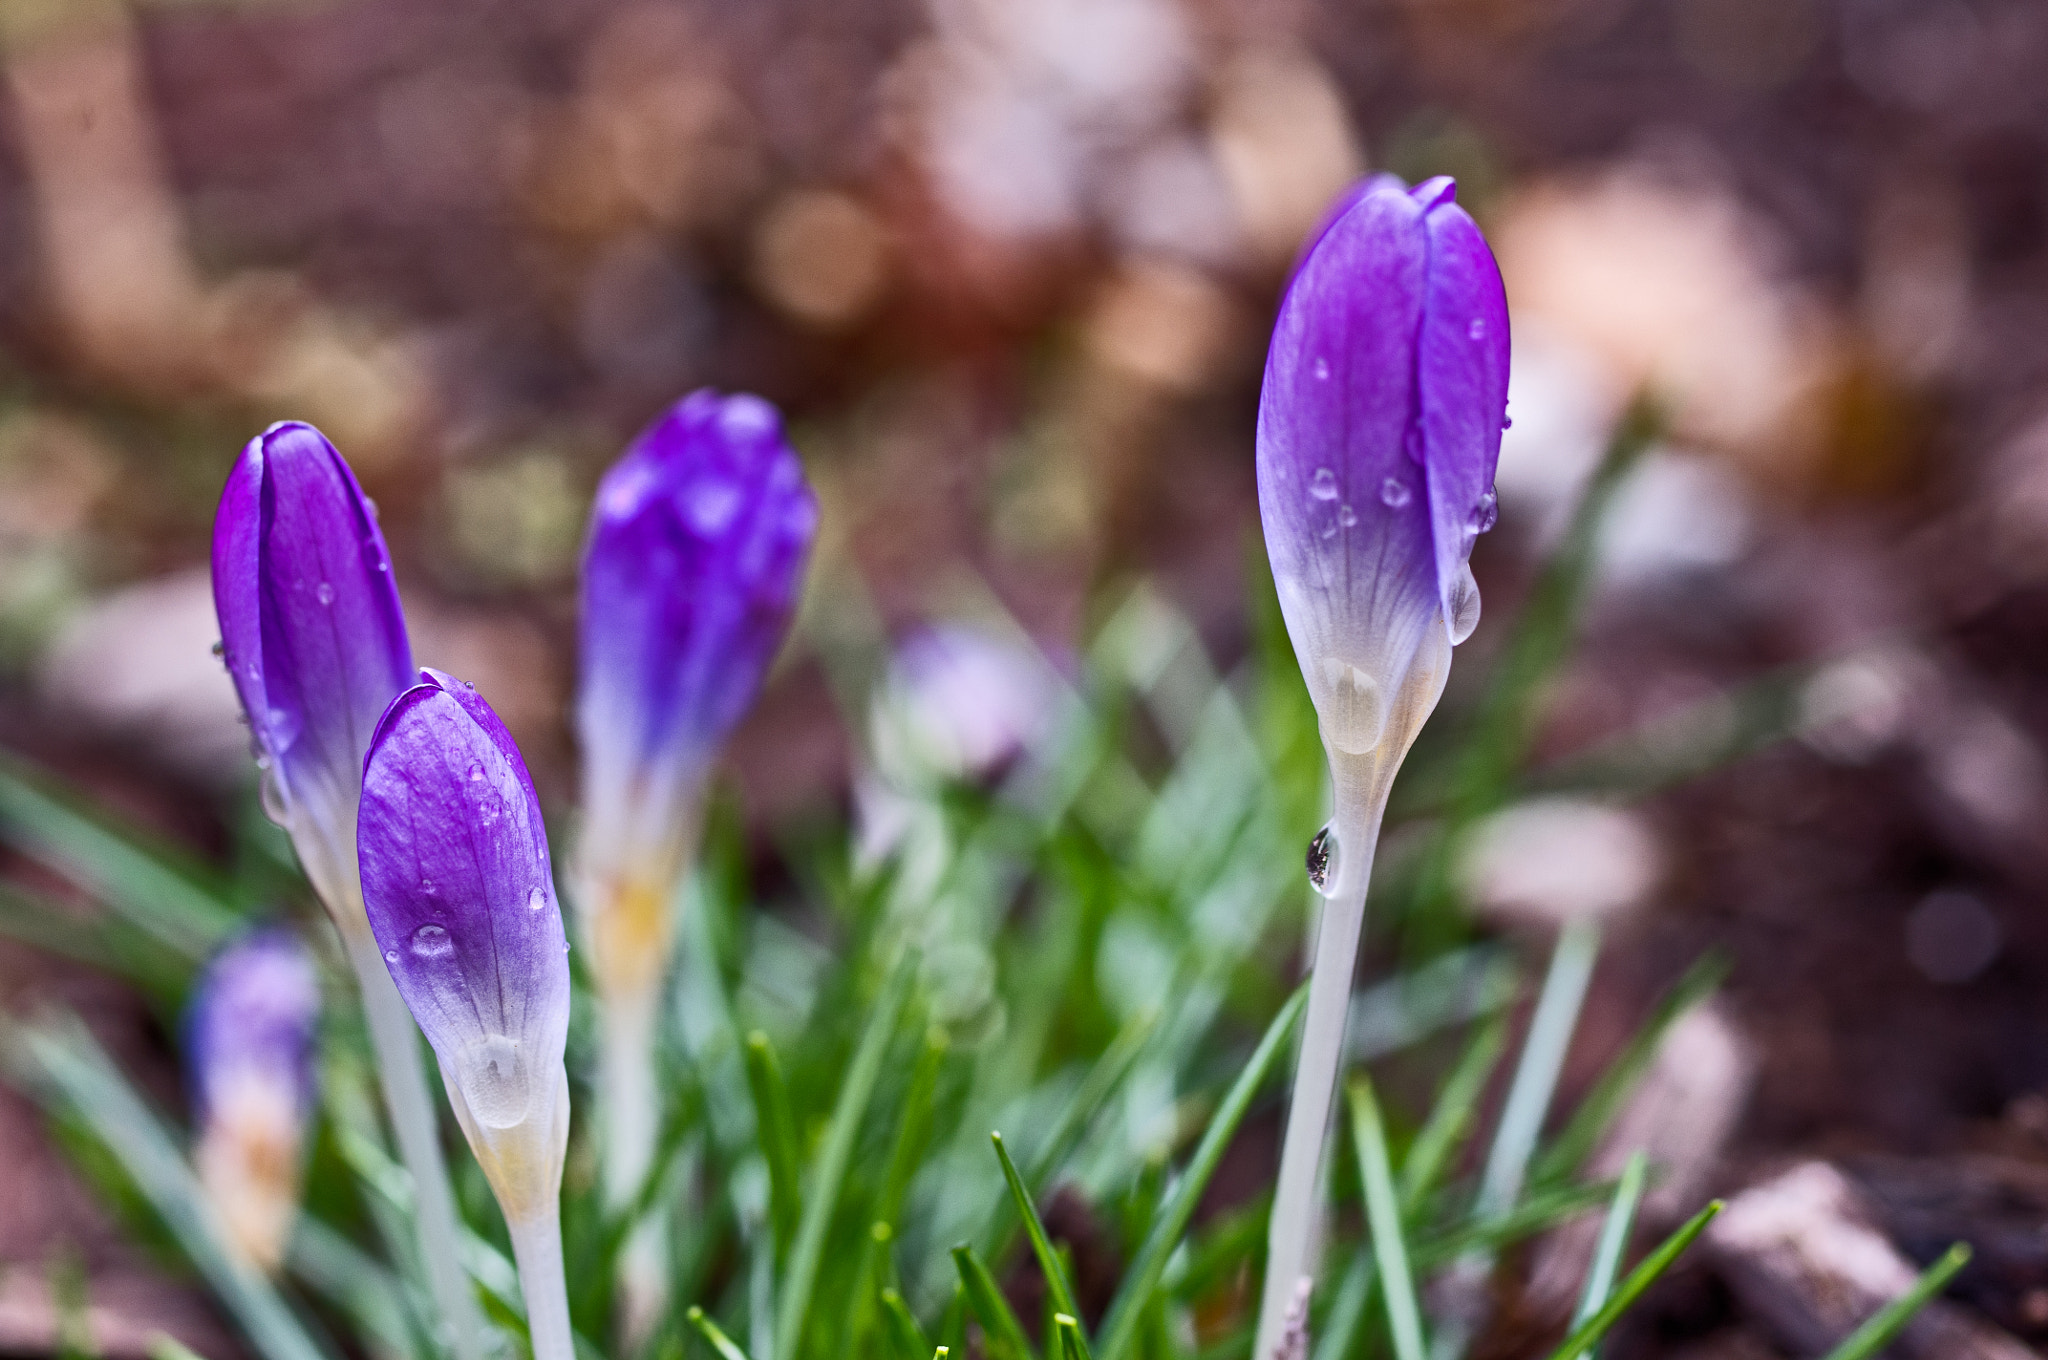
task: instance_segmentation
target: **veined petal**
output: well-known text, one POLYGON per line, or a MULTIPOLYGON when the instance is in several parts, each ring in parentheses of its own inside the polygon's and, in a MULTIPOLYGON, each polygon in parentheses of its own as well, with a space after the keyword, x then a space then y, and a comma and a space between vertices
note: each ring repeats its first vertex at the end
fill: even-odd
POLYGON ((487 1129, 510 1129, 547 1110, 559 1080, 571 1002, 566 946, 540 811, 524 762, 493 711, 467 686, 435 671, 422 671, 422 682, 394 700, 377 729, 365 768, 359 834, 360 865, 368 919, 398 989, 476 1121, 487 1129))

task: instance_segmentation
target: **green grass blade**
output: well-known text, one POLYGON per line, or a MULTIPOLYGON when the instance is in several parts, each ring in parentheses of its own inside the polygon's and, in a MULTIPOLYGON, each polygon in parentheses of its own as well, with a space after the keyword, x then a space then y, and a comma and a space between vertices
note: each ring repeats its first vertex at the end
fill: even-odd
POLYGON ((950 1039, 946 1031, 936 1026, 928 1028, 905 1093, 901 1115, 873 1217, 894 1224, 900 1215, 905 1195, 917 1169, 918 1161, 929 1138, 933 1114, 932 1102, 945 1058, 950 1050, 950 1039))
POLYGON ((686 1320, 713 1349, 721 1360, 749 1360, 745 1352, 722 1331, 705 1313, 701 1307, 693 1305, 687 1311, 686 1320))
POLYGON ((1577 1360, 1604 1335, 1623 1314, 1672 1264, 1723 1208, 1722 1201, 1714 1200, 1672 1234, 1629 1274, 1595 1314, 1577 1327, 1548 1360, 1577 1360))
POLYGON ((1698 960, 1661 996, 1648 1020, 1636 1031, 1620 1055, 1610 1063, 1554 1141, 1536 1158, 1531 1175, 1538 1182, 1568 1178, 1580 1169, 1655 1058, 1672 1025, 1711 995, 1728 975, 1728 961, 1712 951, 1698 960))
POLYGON ((1305 982, 1281 1009, 1212 1118, 1185 1172, 1162 1204, 1115 1297, 1100 1333, 1100 1360, 1121 1360, 1136 1339, 1147 1307, 1163 1275, 1168 1260, 1191 1219, 1200 1196, 1256 1094, 1283 1052, 1308 997, 1305 982))
POLYGON ((1359 1250, 1342 1276, 1340 1284, 1313 1342, 1313 1360, 1347 1360, 1357 1351, 1357 1337, 1377 1285, 1377 1270, 1371 1251, 1359 1250))
MULTIPOLYGON (((1032 1198, 1005 1147, 1001 1133, 991 1133, 991 1139, 1010 1190, 1024 1224, 1053 1304, 1058 1313, 1077 1319, 1080 1312, 1067 1274, 1045 1230, 1032 1198)), ((1093 1360, 1084 1339, 1077 1342, 1079 1360, 1093 1360)))
POLYGON ((1593 1209, 1610 1200, 1615 1185, 1611 1181, 1586 1185, 1563 1187, 1531 1195, 1510 1212, 1497 1217, 1472 1221, 1412 1245, 1411 1262, 1422 1271, 1440 1265, 1466 1253, 1495 1251, 1593 1209))
POLYGON ((1922 1274, 1906 1292, 1870 1318, 1826 1356, 1824 1360, 1867 1360, 1878 1353, 1904 1329, 1921 1308, 1927 1304, 1971 1258, 1972 1250, 1968 1244, 1958 1242, 1922 1274))
POLYGON ((987 1348, 994 1360, 1032 1360, 1033 1351, 1021 1324, 988 1269, 971 1245, 963 1243, 953 1247, 952 1255, 971 1308, 983 1326, 987 1348))
POLYGON ((230 1242, 209 1201, 170 1134, 80 1024, 29 1027, 11 1047, 31 1082, 74 1108, 105 1143, 266 1360, 325 1360, 324 1353, 267 1278, 248 1264, 230 1242))
POLYGON ((1374 1253, 1382 1285, 1396 1360, 1424 1360, 1426 1349, 1421 1322, 1421 1313, 1402 1232, 1402 1212, 1394 1184, 1382 1120, 1370 1080, 1362 1076, 1347 1088, 1355 1146, 1365 1196, 1374 1253))
POLYGON ((115 913, 193 965, 203 961, 237 926, 241 918, 230 906, 227 886, 200 866, 138 828, 124 826, 98 812, 86 810, 80 800, 57 787, 54 780, 15 757, 0 755, 0 837, 89 890, 115 913))
POLYGON ((793 1115, 780 1061, 772 1042, 764 1032, 756 1030, 747 1035, 744 1046, 746 1075, 754 1101, 760 1144, 768 1167, 772 1218, 778 1243, 787 1251, 801 1214, 799 1158, 793 1115))
POLYGON ((1506 1213, 1518 1198, 1574 1032, 1600 946, 1599 928, 1588 921, 1573 921, 1560 932, 1486 1164, 1475 1208, 1482 1218, 1506 1213))
POLYGON ((1417 1216, 1452 1160, 1456 1157, 1475 1122, 1477 1107, 1505 1049, 1507 1030, 1505 1018, 1496 1018, 1479 1028, 1446 1081, 1424 1125, 1407 1152, 1401 1172, 1401 1197, 1405 1212, 1412 1218, 1417 1216))
MULTIPOLYGON (((1633 1229, 1635 1218, 1647 1177, 1647 1158, 1639 1151, 1631 1155, 1618 1185, 1600 1234, 1579 1305, 1572 1320, 1574 1326, 1581 1325, 1593 1316, 1606 1301, 1610 1294, 1633 1229)), ((1593 1352, 1589 1351, 1586 1360, 1592 1360, 1593 1352)))
POLYGON ((1071 1154, 1097 1111, 1118 1088, 1143 1051, 1158 1025, 1161 1012, 1148 1006, 1126 1023, 1092 1067, 1058 1117, 1027 1169, 1026 1183, 1036 1194, 1044 1191, 1046 1184, 1071 1154))
POLYGON ((794 1360, 799 1352, 827 1233, 861 1121, 865 1113, 901 1013, 916 966, 916 951, 906 951, 896 966, 872 1012, 835 1105, 811 1183, 804 1198, 802 1216, 775 1317, 774 1336, 776 1360, 794 1360))
POLYGON ((884 1288, 880 1295, 886 1325, 885 1329, 898 1360, 920 1360, 933 1349, 933 1345, 897 1290, 893 1288, 884 1288))
POLYGON ((1057 1348, 1057 1360, 1088 1360, 1089 1354, 1084 1335, 1077 1318, 1064 1312, 1055 1315, 1054 1320, 1057 1348))

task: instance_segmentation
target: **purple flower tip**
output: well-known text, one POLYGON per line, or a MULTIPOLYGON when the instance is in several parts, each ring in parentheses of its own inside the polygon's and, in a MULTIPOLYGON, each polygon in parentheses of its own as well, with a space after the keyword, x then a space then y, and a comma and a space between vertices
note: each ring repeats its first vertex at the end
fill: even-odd
POLYGON ((571 1002, 567 950, 540 810, 524 761, 499 718, 472 687, 436 671, 424 670, 418 684, 396 697, 377 726, 364 769, 358 839, 362 883, 369 924, 398 990, 434 1048, 450 1087, 485 1130, 509 1129, 546 1110, 558 1087, 571 1002))
POLYGON ((202 1123, 231 1108, 258 1088, 267 1102, 282 1094, 301 1117, 310 1104, 313 1088, 313 1041, 320 1010, 320 991, 316 966, 296 937, 280 927, 255 929, 219 951, 203 971, 186 1015, 184 1037, 193 1102, 202 1123))
POLYGON ((248 719, 260 763, 266 764, 283 819, 293 823, 302 809, 337 842, 354 813, 361 764, 379 713, 411 680, 411 661, 404 620, 375 511, 337 450, 311 425, 288 421, 271 427, 244 448, 228 478, 216 516, 212 553, 213 584, 225 660, 248 719))
POLYGON ((1463 641, 1478 619, 1478 594, 1466 564, 1474 541, 1495 519, 1492 484, 1505 412, 1510 337, 1506 301, 1497 265, 1477 227, 1455 200, 1455 182, 1439 177, 1409 189, 1391 176, 1375 176, 1350 193, 1301 261, 1282 303, 1269 354, 1258 421, 1257 472, 1262 522, 1284 614, 1327 737, 1342 750, 1361 753, 1378 745, 1391 704, 1434 627, 1450 645, 1463 641))

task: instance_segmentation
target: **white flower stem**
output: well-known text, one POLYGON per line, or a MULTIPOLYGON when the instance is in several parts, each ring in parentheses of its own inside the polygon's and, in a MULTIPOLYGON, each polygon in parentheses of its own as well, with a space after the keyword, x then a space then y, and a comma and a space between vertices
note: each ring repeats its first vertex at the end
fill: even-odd
POLYGON ((576 1360, 564 1272, 558 1207, 550 1200, 545 1207, 529 1216, 506 1220, 529 1324, 533 1360, 576 1360))
POLYGON ((441 1317, 445 1337, 457 1360, 482 1360, 483 1319, 461 1264, 460 1241, 454 1199, 438 1134, 435 1108, 421 1059, 417 1026, 393 984, 365 920, 362 930, 341 930, 348 955, 357 975, 383 1094, 402 1160, 412 1176, 420 1254, 431 1298, 441 1317))
MULTIPOLYGON (((656 1017, 661 980, 657 977, 652 986, 609 992, 602 999, 598 1082, 605 1134, 604 1189, 607 1204, 616 1211, 630 1205, 652 1169, 660 1133, 660 1104, 657 1092, 656 1017)), ((665 1301, 661 1239, 655 1222, 638 1225, 625 1244, 620 1263, 622 1326, 628 1341, 645 1340, 665 1301)))
POLYGON ((1379 761, 1333 760, 1334 816, 1332 826, 1337 844, 1337 879, 1322 912, 1269 1232, 1268 1263, 1261 1305, 1255 1360, 1270 1360, 1283 1341, 1290 1307, 1304 1294, 1313 1274, 1311 1259, 1318 1216, 1321 1162, 1336 1085, 1342 1065, 1353 971, 1364 918, 1366 892, 1392 771, 1380 778, 1379 761))

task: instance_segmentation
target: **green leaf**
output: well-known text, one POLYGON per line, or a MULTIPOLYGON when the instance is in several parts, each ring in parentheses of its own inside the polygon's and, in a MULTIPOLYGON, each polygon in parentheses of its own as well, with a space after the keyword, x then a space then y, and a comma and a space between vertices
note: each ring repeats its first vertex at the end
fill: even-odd
POLYGON ((107 1145, 266 1360, 326 1360, 325 1355, 267 1278, 250 1265, 231 1243, 212 1206, 170 1134, 79 1023, 73 1021, 29 1027, 8 1045, 8 1056, 37 1092, 74 1107, 107 1145))
POLYGON ((1023 1328, 985 1264, 970 1244, 962 1243, 953 1248, 952 1255, 971 1308, 982 1325, 988 1350, 995 1360, 1032 1360, 1033 1352, 1023 1328))
MULTIPOLYGON (((1000 1132, 991 1133, 991 1139, 1012 1195, 1022 1219, 1054 1306, 1060 1314, 1076 1319, 1080 1313, 1070 1282, 1039 1217, 1031 1196, 1007 1151, 1000 1132)), ((1092 1360, 1085 1341, 1077 1341, 1079 1360, 1092 1360)))
POLYGON ((1722 1201, 1714 1200, 1672 1234, 1626 1277, 1605 1304, 1591 1317, 1577 1327, 1560 1347, 1551 1354, 1550 1360, 1577 1360, 1603 1336, 1644 1291, 1660 1277, 1724 1207, 1722 1201))
POLYGON ((1277 1062, 1307 1000, 1308 983, 1303 983, 1282 1007, 1214 1115, 1188 1167, 1161 1206, 1112 1303, 1100 1334, 1100 1360, 1121 1360, 1132 1344, 1170 1257, 1190 1221, 1200 1196, 1252 1101, 1277 1062))
POLYGON ((861 1120, 866 1110, 916 968, 917 952, 907 949, 897 964, 871 1014, 836 1103, 805 1199, 796 1241, 792 1249, 775 1319, 774 1335, 776 1360, 795 1360, 800 1348, 825 1241, 861 1120))
MULTIPOLYGON (((1647 1178, 1647 1158, 1639 1151, 1631 1155, 1618 1185, 1600 1234, 1580 1302, 1573 1318, 1573 1326, 1580 1325, 1593 1316, 1606 1301, 1611 1291, 1632 1232, 1636 1213, 1647 1178)), ((1589 1350, 1586 1360, 1592 1360, 1593 1353, 1589 1350)))
POLYGON ((711 1346, 721 1360, 748 1360, 746 1353, 723 1332, 705 1313, 701 1307, 693 1305, 687 1311, 686 1320, 711 1346))
POLYGON ((1529 1163, 1550 1105, 1600 947, 1600 929, 1589 921, 1572 921, 1560 932, 1487 1158, 1476 1203, 1477 1213, 1490 1217, 1507 1212, 1521 1195, 1529 1163))
POLYGON ((755 1029, 745 1039, 745 1069, 755 1108, 759 1141, 768 1167, 772 1216, 778 1243, 786 1251, 801 1215, 799 1158, 794 1122, 787 1087, 776 1051, 767 1033, 755 1029))
POLYGON ((1348 1093, 1356 1153, 1363 1183, 1374 1253, 1383 1290, 1394 1348, 1398 1360, 1424 1360, 1426 1353, 1419 1306, 1402 1231, 1401 1205, 1395 1189, 1382 1120, 1369 1078, 1362 1076, 1350 1084, 1348 1093))
POLYGON ((1712 951, 1694 962, 1680 979, 1662 995, 1648 1020, 1638 1029, 1620 1055, 1608 1065, 1589 1094, 1581 1102, 1564 1129, 1534 1162, 1531 1176, 1539 1182, 1565 1178, 1577 1173, 1650 1065, 1675 1022, 1709 997, 1727 976, 1728 962, 1724 956, 1712 951))
POLYGON ((1530 1195, 1508 1213, 1490 1218, 1476 1219, 1415 1244, 1411 1253, 1412 1263, 1424 1269, 1443 1264, 1467 1252, 1492 1251, 1528 1237, 1585 1212, 1608 1200, 1615 1188, 1611 1181, 1587 1185, 1563 1187, 1530 1195))
POLYGON ((1972 1250, 1968 1244, 1959 1242, 1952 1245, 1944 1255, 1925 1271, 1905 1293, 1872 1316, 1828 1355, 1824 1360, 1864 1360, 1877 1354, 1904 1329, 1921 1308, 1943 1289, 1971 1258, 1972 1250))
POLYGON ((887 1334, 899 1360, 921 1360, 934 1347, 897 1290, 893 1288, 884 1288, 880 1294, 887 1334))
POLYGON ((1424 1125, 1409 1148, 1401 1170, 1401 1199, 1409 1218, 1417 1218, 1444 1171, 1452 1163, 1473 1126, 1478 1105, 1506 1046, 1507 1024, 1505 1018, 1497 1017, 1479 1028, 1446 1081, 1424 1125))
POLYGON ((1089 1353, 1082 1329, 1077 1318, 1065 1312, 1059 1312, 1053 1317, 1057 1350, 1057 1360, 1088 1360, 1089 1353))

